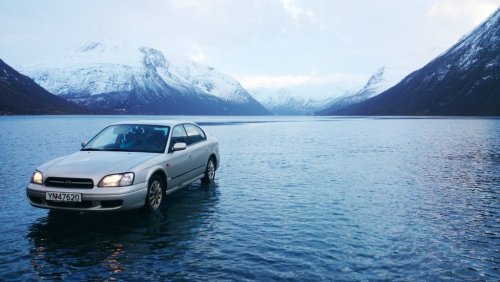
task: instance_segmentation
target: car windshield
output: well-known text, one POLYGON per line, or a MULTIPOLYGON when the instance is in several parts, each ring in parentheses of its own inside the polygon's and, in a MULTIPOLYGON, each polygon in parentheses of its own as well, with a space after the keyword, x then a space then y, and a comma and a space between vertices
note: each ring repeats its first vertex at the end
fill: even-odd
POLYGON ((118 125, 112 125, 104 129, 82 148, 82 151, 115 151, 138 152, 163 153, 166 145, 169 127, 165 126, 134 124, 122 124, 118 125))

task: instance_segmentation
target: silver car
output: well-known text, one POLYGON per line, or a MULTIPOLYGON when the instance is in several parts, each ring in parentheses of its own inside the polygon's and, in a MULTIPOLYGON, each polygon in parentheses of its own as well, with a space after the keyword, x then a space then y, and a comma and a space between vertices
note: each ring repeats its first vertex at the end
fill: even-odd
POLYGON ((209 136, 197 125, 191 122, 171 121, 134 121, 115 123, 105 128, 87 143, 82 142, 82 150, 53 160, 42 165, 35 171, 27 188, 27 194, 30 204, 36 207, 52 209, 88 211, 125 210, 143 208, 152 212, 158 209, 167 195, 195 181, 213 182, 220 161, 217 139, 209 136))

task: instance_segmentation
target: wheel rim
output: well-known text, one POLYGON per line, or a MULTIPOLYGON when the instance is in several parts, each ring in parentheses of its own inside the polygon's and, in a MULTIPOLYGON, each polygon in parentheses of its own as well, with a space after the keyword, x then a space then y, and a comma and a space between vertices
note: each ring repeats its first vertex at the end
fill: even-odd
POLYGON ((207 171, 207 175, 209 180, 213 180, 215 176, 215 166, 213 160, 210 160, 208 164, 207 171))
POLYGON ((150 187, 149 196, 149 203, 152 209, 156 209, 160 206, 162 198, 162 189, 161 184, 158 180, 154 180, 150 187))

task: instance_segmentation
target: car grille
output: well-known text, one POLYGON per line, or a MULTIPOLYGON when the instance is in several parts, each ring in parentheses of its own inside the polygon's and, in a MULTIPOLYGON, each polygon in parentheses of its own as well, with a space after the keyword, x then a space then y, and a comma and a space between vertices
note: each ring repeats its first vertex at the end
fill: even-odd
POLYGON ((90 208, 92 205, 92 201, 73 202, 62 202, 46 201, 48 206, 58 207, 71 208, 90 208))
POLYGON ((68 188, 85 189, 92 189, 94 186, 93 181, 92 179, 74 178, 49 177, 45 180, 44 185, 48 187, 68 188))

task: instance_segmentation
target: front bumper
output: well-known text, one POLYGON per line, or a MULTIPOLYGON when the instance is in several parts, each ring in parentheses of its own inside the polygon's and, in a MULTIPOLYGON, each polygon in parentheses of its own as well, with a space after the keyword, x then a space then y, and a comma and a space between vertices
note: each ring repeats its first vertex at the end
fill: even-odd
POLYGON ((101 211, 124 210, 138 209, 144 206, 147 193, 147 183, 145 182, 125 187, 104 188, 96 187, 89 189, 72 189, 49 187, 30 183, 26 190, 28 199, 31 205, 35 207, 50 209, 82 211, 101 211), (56 202, 46 200, 46 192, 56 192, 79 193, 82 195, 82 201, 77 203, 73 202, 56 202))

